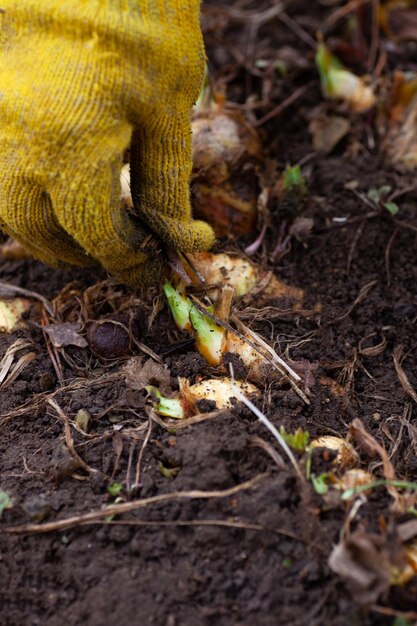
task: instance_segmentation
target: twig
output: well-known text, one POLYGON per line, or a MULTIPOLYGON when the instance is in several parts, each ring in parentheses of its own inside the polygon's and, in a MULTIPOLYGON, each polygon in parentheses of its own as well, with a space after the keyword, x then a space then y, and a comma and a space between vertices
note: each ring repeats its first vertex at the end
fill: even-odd
MULTIPOLYGON (((261 531, 283 536, 293 539, 300 542, 304 540, 291 531, 286 529, 277 527, 269 528, 260 524, 242 521, 215 519, 187 520, 128 520, 103 520, 100 522, 104 525, 149 526, 166 527, 184 526, 187 527, 192 526, 196 527, 201 526, 211 526, 261 531)), ((98 522, 91 522, 92 525, 98 522)))
POLYGON ((241 392, 239 388, 235 386, 234 392, 238 400, 242 402, 259 420, 271 433, 275 438, 283 449, 287 455, 295 470, 297 475, 303 483, 305 479, 291 450, 283 438, 275 427, 265 415, 243 394, 241 392))
POLYGON ((52 342, 49 336, 44 327, 50 323, 48 319, 45 311, 43 311, 41 321, 42 332, 44 339, 47 351, 56 374, 58 382, 62 385, 63 379, 63 372, 58 351, 52 342))
POLYGON ((53 309, 51 304, 46 298, 39 294, 35 292, 13 285, 6 283, 0 282, 0 297, 7 298, 12 298, 17 295, 26 296, 24 297, 35 299, 41 302, 49 314, 53 317, 53 309))
POLYGON ((387 286, 390 286, 391 282, 390 263, 390 255, 393 243, 398 232, 398 228, 395 228, 390 238, 386 247, 385 254, 385 266, 386 274, 387 286))
POLYGON ((380 2, 379 0, 372 0, 372 15, 371 36, 371 40, 370 47, 367 64, 368 70, 372 71, 376 63, 379 44, 379 27, 378 18, 380 2))
POLYGON ((349 275, 352 263, 355 250, 357 246, 358 242, 362 235, 364 230, 365 224, 365 222, 361 222, 357 228, 355 233, 351 244, 349 250, 347 262, 347 271, 349 275))
POLYGON ((417 403, 417 394, 413 388, 404 370, 401 365, 401 362, 403 358, 403 346, 396 346, 393 351, 393 358, 396 371, 401 385, 406 393, 417 403))
POLYGON ((338 21, 364 4, 368 4, 371 0, 351 0, 351 1, 337 9, 326 19, 325 24, 326 27, 335 25, 337 21, 338 21))
POLYGON ((260 437, 255 436, 250 440, 252 445, 259 447, 265 451, 272 459, 276 465, 280 470, 285 469, 285 465, 284 461, 282 457, 278 452, 272 445, 270 442, 266 441, 260 437))
POLYGON ((97 510, 86 514, 73 516, 53 522, 49 522, 41 524, 31 524, 6 528, 7 532, 14 534, 33 533, 45 533, 58 530, 65 530, 77 526, 101 521, 105 517, 131 512, 155 504, 170 502, 183 499, 207 499, 226 498, 250 489, 266 478, 269 475, 264 473, 258 475, 251 479, 229 489, 212 491, 204 491, 196 490, 168 493, 123 503, 110 505, 101 510, 97 510))
POLYGON ((65 442, 71 455, 76 461, 82 469, 89 473, 93 473, 97 474, 101 472, 89 466, 78 454, 75 449, 74 442, 71 434, 71 430, 68 418, 54 399, 49 398, 47 402, 56 412, 61 422, 63 423, 64 427, 65 442))
POLYGON ((139 453, 136 466, 135 481, 132 487, 134 490, 140 486, 141 468, 142 460, 145 449, 151 435, 153 423, 150 417, 148 423, 149 423, 147 431, 139 453))
POLYGON ((253 126, 257 128, 279 115, 287 108, 291 105, 308 91, 315 83, 315 81, 311 81, 311 82, 301 86, 297 89, 288 97, 273 109, 261 118, 256 121, 253 126))
POLYGON ((281 21, 296 35, 307 45, 315 52, 317 48, 317 43, 315 39, 307 32, 294 20, 286 13, 282 12, 278 16, 281 21))
POLYGON ((286 7, 283 2, 277 2, 276 4, 262 11, 254 10, 243 11, 240 9, 232 7, 204 6, 204 13, 212 13, 217 16, 220 14, 225 14, 230 19, 234 21, 243 23, 248 22, 255 22, 260 25, 280 15, 280 14, 286 7))
POLYGON ((343 320, 351 314, 354 309, 361 301, 365 299, 368 294, 379 281, 375 279, 361 288, 358 295, 350 306, 345 313, 335 318, 328 323, 330 324, 334 324, 339 322, 343 320))
POLYGON ((401 618, 407 620, 417 620, 417 612, 409 611, 411 612, 405 611, 401 611, 387 607, 377 605, 373 605, 370 609, 372 611, 383 615, 401 618))

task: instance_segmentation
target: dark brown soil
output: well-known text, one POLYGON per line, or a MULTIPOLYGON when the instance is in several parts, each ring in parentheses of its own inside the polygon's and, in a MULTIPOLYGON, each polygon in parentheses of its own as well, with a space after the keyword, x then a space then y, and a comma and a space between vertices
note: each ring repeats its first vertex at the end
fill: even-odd
MULTIPOLYGON (((110 361, 93 356, 90 347, 59 350, 60 382, 40 326, 40 309, 33 308, 23 329, 0 337, 0 358, 17 338, 28 338, 36 355, 10 386, 0 392, 0 488, 9 495, 14 505, 2 513, 0 541, 0 622, 2 626, 143 626, 292 626, 301 625, 332 626, 412 624, 412 612, 417 610, 417 582, 392 588, 368 606, 362 606, 328 565, 328 558, 346 523, 349 505, 317 495, 310 482, 300 482, 287 458, 279 468, 260 440, 282 453, 268 431, 242 405, 185 428, 167 429, 150 419, 144 393, 134 388, 121 370, 133 355, 143 364, 147 359, 133 339, 126 358, 110 361), (95 511, 115 502, 107 487, 121 483, 120 502, 194 490, 213 492, 230 489, 261 475, 256 485, 224 497, 181 497, 163 500, 102 521, 43 533, 10 534, 14 526, 53 522, 95 511), (79 409, 89 412, 88 435, 73 426, 79 409), (132 491, 137 466, 140 470, 138 489, 132 491), (71 445, 83 462, 76 462, 71 445)), ((212 72, 217 79, 226 76, 229 98, 240 103, 267 84, 253 68, 253 60, 289 45, 300 57, 286 78, 270 77, 268 107, 256 112, 258 120, 297 88, 312 81, 312 86, 278 117, 260 127, 265 149, 280 167, 306 159, 309 195, 302 216, 314 218, 313 231, 304 243, 293 239, 290 252, 275 267, 266 261, 277 237, 270 229, 256 261, 272 268, 283 281, 305 290, 305 310, 321 304, 313 315, 281 310, 267 319, 254 315, 244 321, 274 345, 278 353, 297 367, 309 389, 309 406, 285 382, 270 379, 258 404, 275 426, 291 431, 301 426, 313 438, 327 433, 346 437, 350 422, 358 416, 367 430, 389 451, 398 479, 417 481, 415 404, 401 384, 394 363, 394 350, 403 347, 402 366, 413 389, 417 386, 416 334, 417 300, 417 193, 411 174, 400 174, 381 157, 371 116, 353 116, 351 134, 327 158, 313 153, 308 128, 309 112, 322 101, 311 49, 294 30, 294 23, 312 38, 331 9, 301 0, 289 5, 290 26, 274 18, 257 29, 226 12, 234 3, 206 7, 203 25, 212 72), (352 180, 358 193, 388 184, 398 192, 398 216, 373 212, 352 190, 352 180), (365 350, 381 344, 381 350, 365 350)), ((169 373, 165 383, 175 388, 178 375, 194 379, 214 371, 174 327, 165 307, 147 328, 157 292, 132 298, 125 288, 108 286, 101 271, 58 271, 31 261, 1 261, 1 281, 25 287, 52 300, 60 294, 61 321, 92 320, 129 320, 134 337, 163 358, 169 373)), ((355 515, 352 525, 380 535, 403 519, 392 511, 392 500, 383 486, 372 491, 355 515)), ((324 452, 313 456, 314 472, 328 471, 332 458, 324 452)), ((361 466, 383 477, 381 465, 361 451, 361 466)), ((405 43, 401 60, 405 68, 414 68, 405 43)), ((250 3, 259 11, 273 4, 250 3)), ((299 454, 300 468, 305 472, 305 458, 299 454)))

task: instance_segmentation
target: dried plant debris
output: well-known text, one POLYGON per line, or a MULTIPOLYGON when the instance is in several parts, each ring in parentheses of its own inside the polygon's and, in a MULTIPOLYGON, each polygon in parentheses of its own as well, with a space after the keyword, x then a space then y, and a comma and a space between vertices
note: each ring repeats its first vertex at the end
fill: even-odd
POLYGON ((59 348, 72 345, 82 348, 86 347, 88 344, 87 340, 80 333, 81 325, 77 323, 64 322, 60 323, 56 323, 44 325, 43 327, 55 348, 59 348))
POLYGON ((378 535, 371 535, 361 528, 344 538, 333 549, 328 562, 331 569, 338 575, 343 578, 356 601, 363 605, 373 605, 381 595, 390 588, 390 573, 391 563, 386 538, 378 535))
POLYGON ((417 74, 408 74, 398 71, 393 74, 393 82, 384 111, 380 118, 380 131, 383 147, 388 156, 394 163, 413 170, 417 165, 417 74))
POLYGON ((22 319, 23 314, 30 310, 31 303, 27 298, 16 298, 5 300, 0 300, 0 332, 6 333, 10 333, 16 329, 25 325, 22 319))

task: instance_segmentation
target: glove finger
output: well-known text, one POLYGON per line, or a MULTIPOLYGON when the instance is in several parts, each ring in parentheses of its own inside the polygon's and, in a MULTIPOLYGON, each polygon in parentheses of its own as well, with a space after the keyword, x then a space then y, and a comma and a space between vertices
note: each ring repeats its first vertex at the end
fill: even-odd
POLYGON ((138 220, 130 216, 125 209, 120 208, 120 161, 101 166, 87 179, 79 180, 76 190, 58 184, 50 191, 56 215, 61 226, 93 257, 97 260, 115 277, 131 285, 148 283, 159 277, 163 261, 157 254, 151 255, 140 249, 146 237, 146 233, 138 220))
POLYGON ((93 262, 78 245, 60 226, 54 214, 50 196, 40 187, 30 181, 25 181, 25 177, 18 173, 13 176, 3 178, 0 182, 1 193, 0 198, 0 226, 2 230, 22 243, 29 252, 42 261, 53 266, 68 264, 87 265, 93 262))
POLYGON ((189 186, 192 163, 191 134, 189 117, 177 118, 174 123, 165 122, 151 132, 146 128, 140 127, 133 133, 131 147, 131 180, 132 198, 149 226, 155 232, 167 243, 181 252, 195 252, 209 249, 216 242, 212 228, 204 222, 192 219, 189 186))

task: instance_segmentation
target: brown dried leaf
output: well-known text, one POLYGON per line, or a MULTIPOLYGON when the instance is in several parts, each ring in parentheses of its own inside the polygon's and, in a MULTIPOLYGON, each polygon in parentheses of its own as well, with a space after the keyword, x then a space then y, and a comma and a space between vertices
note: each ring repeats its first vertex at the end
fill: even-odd
POLYGON ((296 217, 291 225, 289 229, 289 235, 294 236, 299 242, 305 242, 311 234, 314 225, 314 221, 312 218, 302 217, 296 217))
POLYGON ((340 116, 332 115, 332 116, 316 118, 311 121, 309 126, 309 130, 312 136, 312 139, 314 150, 325 155, 330 154, 336 146, 348 133, 351 125, 348 119, 340 116))
POLYGON ((158 363, 151 359, 143 361, 142 357, 131 357, 124 366, 122 371, 124 373, 127 386, 132 389, 141 391, 148 385, 157 386, 163 394, 168 394, 172 391, 171 386, 171 377, 168 368, 161 363, 158 363))
MULTIPOLYGON (((366 431, 361 421, 357 418, 352 421, 349 430, 349 434, 363 450, 366 454, 372 458, 379 456, 382 462, 384 478, 388 481, 395 481, 395 471, 387 452, 382 445, 378 443, 374 437, 366 431)), ((394 501, 394 509, 398 512, 405 512, 408 507, 406 497, 401 495, 395 487, 391 485, 387 485, 387 489, 394 501)))
POLYGON ((349 433, 355 440, 358 445, 363 449, 366 454, 372 458, 380 455, 383 465, 384 477, 388 480, 395 480, 395 473, 394 468, 389 459, 388 454, 381 444, 379 444, 373 436, 366 431, 360 419, 356 418, 352 422, 349 429, 349 433))
POLYGON ((401 541, 405 542, 410 540, 417 536, 417 519, 413 519, 398 525, 397 527, 397 531, 401 541))
POLYGON ((335 546, 328 560, 329 567, 337 574, 343 578, 355 601, 363 605, 374 604, 382 593, 388 590, 390 583, 390 561, 383 536, 369 535, 360 529, 342 540, 339 544, 335 546))
POLYGON ((48 335, 54 347, 59 348, 71 345, 83 348, 87 346, 88 344, 87 340, 79 334, 80 326, 78 323, 62 322, 64 323, 56 323, 43 326, 43 328, 48 335))

